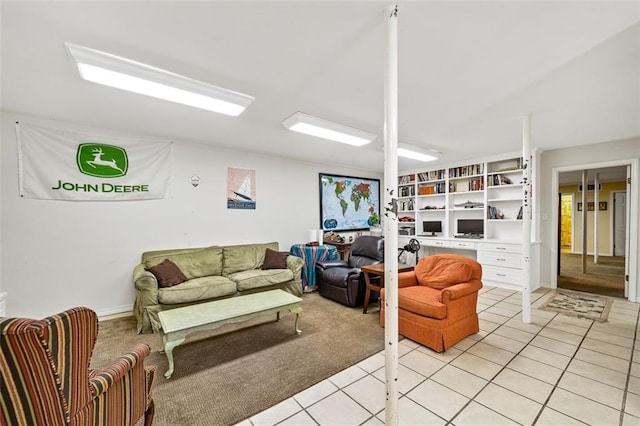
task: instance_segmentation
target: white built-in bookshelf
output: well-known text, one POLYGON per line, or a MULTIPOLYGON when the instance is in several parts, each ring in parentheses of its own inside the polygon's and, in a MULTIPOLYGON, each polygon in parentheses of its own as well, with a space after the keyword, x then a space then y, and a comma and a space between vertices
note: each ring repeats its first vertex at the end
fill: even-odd
POLYGON ((398 177, 398 191, 399 245, 405 244, 411 238, 418 238, 422 247, 421 256, 442 252, 455 252, 475 257, 483 267, 483 280, 486 284, 518 290, 522 289, 523 277, 523 226, 522 213, 524 193, 523 182, 523 163, 520 157, 515 156, 496 160, 477 162, 404 174, 398 177), (460 237, 458 226, 462 226, 461 222, 481 226, 483 233, 481 238, 460 237), (424 221, 441 226, 441 231, 433 235, 422 230, 424 221))
POLYGON ((476 162, 452 167, 436 169, 401 175, 398 179, 398 206, 399 230, 401 235, 425 236, 422 226, 423 221, 439 221, 443 224, 440 237, 451 238, 459 233, 456 225, 459 219, 483 219, 484 239, 521 240, 521 233, 515 232, 521 230, 523 197, 523 179, 522 160, 519 156, 496 161, 476 162))

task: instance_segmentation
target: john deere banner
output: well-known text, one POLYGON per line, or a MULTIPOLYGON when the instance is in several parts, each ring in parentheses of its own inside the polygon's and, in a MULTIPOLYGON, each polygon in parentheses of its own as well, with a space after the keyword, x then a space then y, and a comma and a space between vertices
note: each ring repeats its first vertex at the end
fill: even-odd
POLYGON ((25 124, 16 124, 16 129, 18 142, 20 195, 28 198, 71 200, 98 200, 102 201, 165 198, 170 196, 172 142, 159 142, 141 141, 94 134, 77 133, 25 124))

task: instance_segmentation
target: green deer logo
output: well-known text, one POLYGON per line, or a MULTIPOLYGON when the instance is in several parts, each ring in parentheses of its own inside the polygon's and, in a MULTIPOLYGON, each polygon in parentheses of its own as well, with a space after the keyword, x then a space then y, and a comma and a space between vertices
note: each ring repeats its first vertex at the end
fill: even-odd
POLYGON ((77 158, 76 159, 79 170, 84 174, 96 177, 107 178, 120 177, 126 175, 128 168, 128 159, 126 151, 120 147, 109 145, 88 143, 78 144, 77 158))

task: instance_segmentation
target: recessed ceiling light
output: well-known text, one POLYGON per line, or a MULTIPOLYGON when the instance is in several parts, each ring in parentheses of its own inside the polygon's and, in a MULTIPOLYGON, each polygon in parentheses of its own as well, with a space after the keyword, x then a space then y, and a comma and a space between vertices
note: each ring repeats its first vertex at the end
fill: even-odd
POLYGON ((376 139, 377 135, 354 128, 330 121, 318 118, 301 112, 296 112, 281 123, 290 130, 326 139, 356 146, 361 146, 369 143, 376 139))
POLYGON ((81 77, 86 80, 96 83, 132 92, 190 106, 233 116, 240 115, 254 99, 254 97, 215 86, 144 64, 107 53, 65 42, 66 47, 76 63, 81 77))

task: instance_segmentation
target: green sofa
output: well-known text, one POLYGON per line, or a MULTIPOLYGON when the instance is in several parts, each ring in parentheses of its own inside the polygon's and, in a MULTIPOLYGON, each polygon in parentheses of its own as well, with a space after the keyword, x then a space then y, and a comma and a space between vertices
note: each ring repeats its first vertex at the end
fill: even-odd
POLYGON ((153 251, 143 253, 141 263, 135 267, 133 277, 136 294, 134 309, 138 333, 158 332, 159 328, 158 312, 179 307, 233 296, 277 289, 281 289, 298 296, 302 296, 301 272, 304 262, 301 258, 293 256, 286 257, 286 269, 262 269, 264 263, 266 248, 278 251, 278 242, 267 243, 153 251), (170 259, 180 270, 188 280, 171 287, 159 287, 156 276, 145 269, 162 263, 166 259, 170 259))

